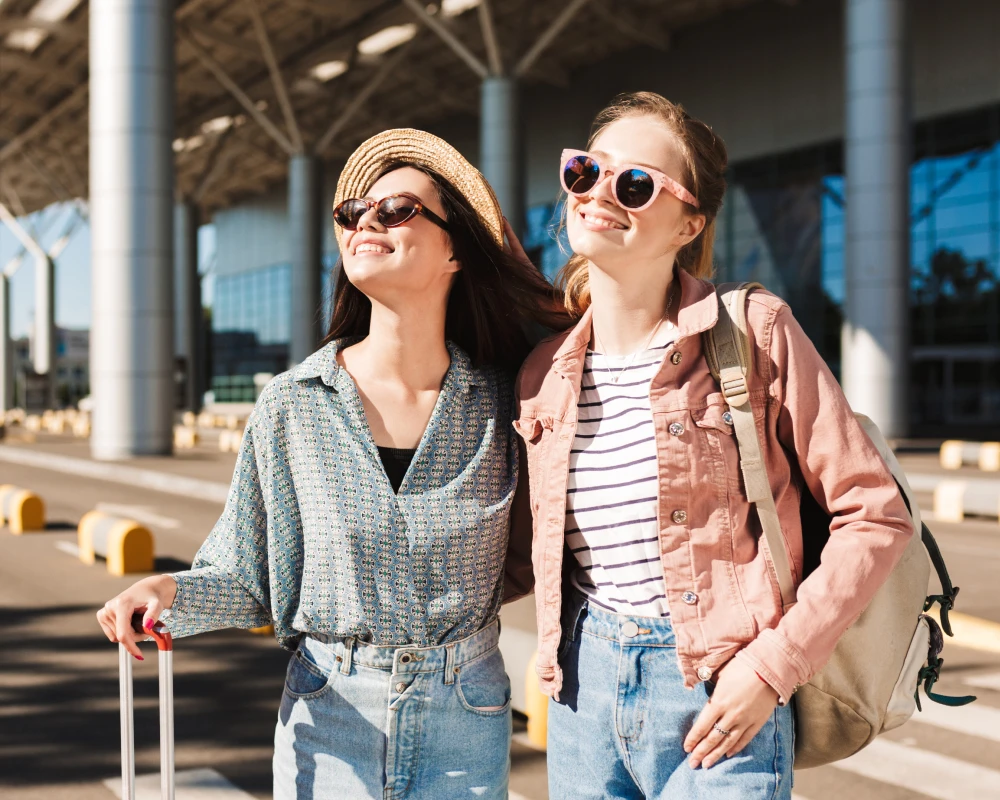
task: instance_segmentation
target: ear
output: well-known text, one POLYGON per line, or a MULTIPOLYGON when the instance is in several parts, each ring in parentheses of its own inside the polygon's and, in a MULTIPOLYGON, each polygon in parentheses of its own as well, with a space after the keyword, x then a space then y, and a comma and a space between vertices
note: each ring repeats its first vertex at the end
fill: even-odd
POLYGON ((446 274, 451 274, 459 272, 463 268, 461 262, 452 254, 447 263, 445 271, 446 274))
POLYGON ((685 216, 680 230, 677 235, 676 240, 678 247, 683 247, 689 244, 701 234, 706 225, 706 218, 704 214, 691 214, 685 216))

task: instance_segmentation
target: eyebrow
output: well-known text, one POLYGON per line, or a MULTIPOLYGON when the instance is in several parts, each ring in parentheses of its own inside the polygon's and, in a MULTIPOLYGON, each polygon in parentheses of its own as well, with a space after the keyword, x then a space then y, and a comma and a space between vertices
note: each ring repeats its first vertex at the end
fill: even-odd
MULTIPOLYGON (((413 193, 406 191, 402 191, 400 192, 393 192, 388 195, 383 196, 382 200, 386 197, 395 196, 404 196, 421 204, 422 205, 426 205, 421 198, 413 193)), ((366 194, 363 199, 378 202, 370 194, 366 194)))
MULTIPOLYGON (((666 174, 662 168, 639 161, 630 162, 632 161, 626 163, 628 163, 640 166, 666 174)), ((589 151, 594 155, 605 156, 610 158, 610 154, 604 151, 592 150, 594 151, 589 151)))

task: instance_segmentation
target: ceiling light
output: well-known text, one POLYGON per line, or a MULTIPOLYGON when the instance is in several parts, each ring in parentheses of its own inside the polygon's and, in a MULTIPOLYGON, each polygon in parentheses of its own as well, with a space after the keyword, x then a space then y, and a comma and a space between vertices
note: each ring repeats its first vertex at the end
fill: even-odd
POLYGON ((21 29, 10 33, 6 38, 4 43, 9 47, 15 49, 20 49, 28 52, 32 52, 39 46, 46 36, 45 30, 37 29, 21 29))
POLYGON ((470 9, 477 7, 481 4, 481 0, 442 0, 441 6, 441 10, 444 16, 449 17, 454 17, 459 15, 470 9))
POLYGON ((317 79, 321 81, 326 82, 343 74, 348 69, 348 65, 345 61, 339 60, 334 60, 321 63, 316 65, 310 69, 310 74, 317 79))
POLYGON ((358 51, 364 55, 380 55, 401 45, 413 38, 417 31, 417 26, 414 22, 405 24, 387 27, 364 39, 358 45, 358 51))
MULTIPOLYGON (((26 16, 28 20, 34 19, 52 22, 58 22, 64 20, 79 4, 82 0, 39 0, 26 16)), ((8 47, 33 52, 47 36, 47 32, 41 29, 30 28, 12 31, 5 39, 5 43, 8 47)))
POLYGON ((220 133, 226 130, 232 126, 234 121, 232 116, 221 116, 210 120, 202 124, 200 130, 204 133, 208 134, 213 133, 220 133))

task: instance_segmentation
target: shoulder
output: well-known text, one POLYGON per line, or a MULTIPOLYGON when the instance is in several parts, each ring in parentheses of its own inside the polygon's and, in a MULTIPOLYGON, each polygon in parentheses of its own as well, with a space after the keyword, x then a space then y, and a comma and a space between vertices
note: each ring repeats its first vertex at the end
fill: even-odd
POLYGON ((747 301, 747 325, 754 339, 762 348, 766 349, 771 338, 774 328, 780 317, 793 319, 791 310, 786 301, 766 289, 756 289, 749 293, 747 301))
POLYGON ((538 343, 525 360, 518 374, 515 389, 518 398, 534 396, 537 392, 552 367, 556 355, 575 328, 575 326, 564 331, 554 334, 543 339, 538 343))

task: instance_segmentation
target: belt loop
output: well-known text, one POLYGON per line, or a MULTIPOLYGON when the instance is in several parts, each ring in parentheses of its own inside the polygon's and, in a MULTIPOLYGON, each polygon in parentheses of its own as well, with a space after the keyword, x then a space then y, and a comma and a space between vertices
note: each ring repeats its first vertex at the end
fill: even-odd
POLYGON ((355 641, 354 637, 349 637, 344 642, 344 656, 340 672, 346 675, 350 674, 352 666, 352 660, 355 641))
POLYGON ((445 685, 451 685, 454 683, 455 671, 455 644, 450 644, 445 646, 446 659, 445 662, 445 685))

